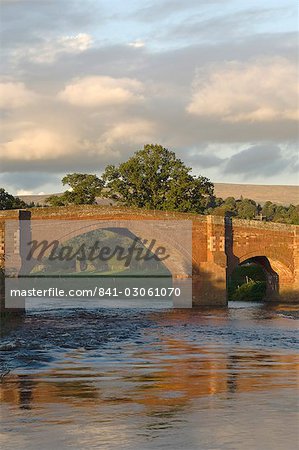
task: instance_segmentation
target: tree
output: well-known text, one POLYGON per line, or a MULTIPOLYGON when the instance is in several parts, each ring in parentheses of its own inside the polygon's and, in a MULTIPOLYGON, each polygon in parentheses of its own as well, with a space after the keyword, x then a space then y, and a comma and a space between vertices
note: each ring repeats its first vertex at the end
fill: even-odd
MULTIPOLYGON (((226 206, 230 208, 230 210, 235 210, 237 205, 237 202, 235 198, 231 196, 232 197, 227 197, 224 202, 226 206)), ((240 200, 243 201, 242 195, 240 200)))
POLYGON ((215 198, 215 201, 213 207, 208 209, 208 214, 223 216, 230 216, 232 217, 237 215, 237 211, 236 207, 237 203, 234 197, 228 197, 224 200, 221 198, 215 198))
POLYGON ((22 200, 18 197, 15 197, 7 192, 4 188, 0 188, 0 210, 20 209, 28 207, 28 205, 22 200))
POLYGON ((4 188, 0 188, 0 209, 3 210, 9 209, 13 209, 14 197, 10 194, 7 192, 6 192, 4 188))
POLYGON ((237 201, 237 216, 242 219, 253 219, 257 215, 259 211, 259 207, 256 203, 256 202, 250 199, 245 199, 237 201))
POLYGON ((293 224, 299 225, 299 205, 292 205, 287 206, 279 205, 273 203, 268 200, 264 205, 262 209, 262 213, 266 218, 266 220, 277 222, 293 224))
POLYGON ((191 168, 185 166, 183 162, 176 157, 175 153, 159 145, 147 144, 143 149, 138 151, 127 161, 117 166, 111 165, 107 166, 103 176, 107 189, 106 196, 115 200, 123 205, 149 209, 168 210, 176 210, 186 212, 194 212, 203 213, 206 208, 212 203, 214 198, 213 189, 213 184, 205 177, 196 177, 190 174, 191 168))
POLYGON ((289 208, 288 212, 288 216, 289 220, 288 221, 289 223, 299 225, 299 205, 293 206, 295 205, 290 205, 289 208))
POLYGON ((268 201, 263 205, 262 210, 262 215, 268 220, 272 221, 275 214, 277 205, 276 205, 270 201, 268 201))
POLYGON ((104 184, 103 180, 102 180, 95 175, 88 174, 75 173, 71 174, 67 174, 62 180, 63 185, 69 185, 70 189, 64 192, 61 196, 57 196, 53 195, 47 198, 47 203, 53 206, 62 206, 70 204, 76 204, 74 205, 85 204, 94 204, 96 200, 96 197, 101 195, 104 184))
POLYGON ((64 194, 60 195, 52 195, 46 198, 46 203, 50 205, 55 207, 60 206, 65 206, 68 204, 66 199, 64 196, 64 194))
POLYGON ((276 206, 275 211, 273 218, 273 221, 285 223, 289 222, 288 221, 288 208, 282 205, 274 205, 276 206))

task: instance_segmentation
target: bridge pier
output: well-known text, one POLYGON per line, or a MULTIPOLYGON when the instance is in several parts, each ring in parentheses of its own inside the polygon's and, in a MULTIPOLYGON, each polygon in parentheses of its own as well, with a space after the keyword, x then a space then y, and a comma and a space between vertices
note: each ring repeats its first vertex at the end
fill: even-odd
MULTIPOLYGON (((26 210, 18 210, 18 222, 15 227, 10 227, 6 231, 8 234, 10 243, 13 247, 13 252, 11 252, 11 259, 9 265, 14 273, 10 275, 14 278, 15 285, 13 286, 17 289, 18 276, 22 271, 22 262, 25 257, 27 244, 31 239, 31 212, 26 210)), ((0 283, 0 313, 11 313, 20 315, 25 313, 25 297, 11 299, 5 291, 5 267, 3 267, 0 283)))
POLYGON ((276 301, 279 301, 289 303, 299 303, 299 226, 293 226, 294 230, 293 250, 293 254, 292 263, 287 268, 283 267, 279 268, 277 271, 279 275, 279 294, 276 298, 276 301))
POLYGON ((201 271, 200 275, 193 275, 192 280, 192 306, 195 307, 208 306, 212 307, 227 306, 226 277, 226 269, 220 266, 216 265, 208 265, 206 268, 208 272, 201 271))
MULTIPOLYGON (((193 306, 227 306, 227 294, 226 290, 227 276, 226 234, 225 217, 209 215, 206 219, 206 231, 205 242, 201 244, 205 246, 205 257, 203 262, 203 255, 194 255, 200 262, 193 266, 192 284, 193 288, 193 306)), ((193 243, 196 238, 196 229, 193 236, 193 243)), ((198 249, 202 252, 203 249, 198 249)))

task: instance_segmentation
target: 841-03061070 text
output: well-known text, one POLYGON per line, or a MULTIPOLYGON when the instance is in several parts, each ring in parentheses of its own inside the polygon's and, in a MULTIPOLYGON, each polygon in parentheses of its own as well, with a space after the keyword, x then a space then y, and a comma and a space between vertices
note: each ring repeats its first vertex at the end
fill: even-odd
POLYGON ((117 288, 106 288, 99 286, 97 286, 92 289, 70 289, 66 290, 55 287, 50 287, 46 289, 39 289, 35 288, 27 289, 10 289, 10 297, 41 297, 54 298, 61 297, 59 298, 72 297, 90 297, 94 298, 111 297, 166 297, 171 298, 172 296, 179 297, 181 294, 181 289, 178 287, 127 287, 121 290, 117 288))

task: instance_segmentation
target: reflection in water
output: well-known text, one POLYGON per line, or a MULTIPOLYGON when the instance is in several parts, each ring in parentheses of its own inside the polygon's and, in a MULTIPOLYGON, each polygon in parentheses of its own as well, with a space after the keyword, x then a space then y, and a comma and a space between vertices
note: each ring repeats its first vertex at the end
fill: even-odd
POLYGON ((258 306, 244 308, 240 306, 230 310, 214 311, 167 310, 157 311, 116 310, 33 313, 26 318, 24 324, 7 335, 0 349, 4 363, 12 368, 12 372, 4 377, 0 387, 0 395, 3 406, 2 449, 68 448, 141 449, 242 449, 291 449, 296 447, 297 433, 296 421, 298 378, 298 359, 294 349, 297 311, 293 308, 262 308, 258 306))
POLYGON ((31 405, 33 401, 33 391, 34 383, 28 375, 20 375, 18 378, 18 388, 19 395, 18 402, 20 406, 20 408, 25 409, 31 409, 31 405))

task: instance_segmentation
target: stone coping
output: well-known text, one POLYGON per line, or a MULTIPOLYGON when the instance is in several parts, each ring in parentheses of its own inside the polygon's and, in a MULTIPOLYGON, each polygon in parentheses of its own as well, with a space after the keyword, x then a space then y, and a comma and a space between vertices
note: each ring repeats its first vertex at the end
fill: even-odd
MULTIPOLYGON (((129 219, 136 218, 153 220, 157 219, 174 220, 184 219, 203 223, 209 221, 208 217, 212 217, 212 223, 217 224, 223 224, 224 220, 224 216, 216 216, 200 215, 193 213, 186 213, 167 211, 149 210, 137 208, 128 208, 120 206, 83 205, 81 206, 57 207, 47 207, 31 208, 32 220, 53 219, 73 219, 82 220, 86 218, 96 219, 100 216, 112 216, 116 217, 120 216, 125 219, 126 215, 129 219)), ((232 222, 233 226, 242 227, 247 227, 259 229, 266 229, 286 231, 294 231, 299 229, 298 225, 286 224, 282 223, 232 218, 232 222)), ((0 213, 0 221, 3 222, 7 219, 18 219, 18 210, 2 210, 0 213)))

